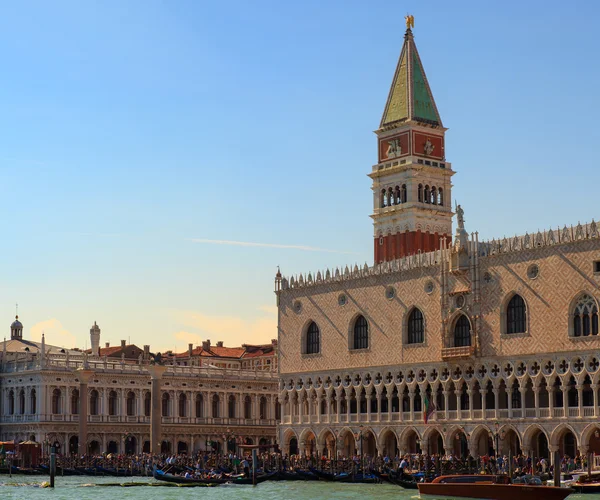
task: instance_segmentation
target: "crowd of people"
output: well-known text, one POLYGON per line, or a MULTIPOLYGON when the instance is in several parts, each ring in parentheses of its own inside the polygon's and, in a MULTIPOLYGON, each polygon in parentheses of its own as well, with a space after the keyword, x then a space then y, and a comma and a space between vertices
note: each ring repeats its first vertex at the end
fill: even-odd
MULTIPOLYGON (((271 452, 263 451, 257 455, 259 469, 266 471, 292 471, 297 469, 308 470, 312 467, 334 473, 362 470, 383 472, 393 470, 407 475, 423 472, 429 474, 452 473, 502 473, 518 475, 525 474, 552 474, 553 468, 546 457, 537 458, 520 454, 511 457, 504 455, 494 456, 485 455, 480 457, 447 455, 407 454, 403 456, 358 456, 334 459, 327 457, 293 455, 289 456, 271 452)), ((252 463, 251 454, 246 452, 222 454, 203 451, 190 455, 186 454, 158 455, 143 454, 135 455, 114 454, 57 456, 57 466, 66 469, 101 469, 121 471, 125 476, 128 470, 132 475, 151 475, 154 467, 164 470, 176 468, 200 471, 227 471, 233 473, 247 472, 252 463)), ((587 469, 587 458, 578 455, 574 457, 564 456, 560 463, 561 472, 587 469)), ((48 457, 43 457, 41 465, 48 464, 48 457)))

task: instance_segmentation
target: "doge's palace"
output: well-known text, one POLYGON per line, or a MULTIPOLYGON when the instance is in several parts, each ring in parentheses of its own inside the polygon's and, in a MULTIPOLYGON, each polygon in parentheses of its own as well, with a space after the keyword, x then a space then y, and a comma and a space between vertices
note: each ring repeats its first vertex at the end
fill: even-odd
POLYGON ((284 452, 348 457, 357 452, 392 456, 418 452, 477 456, 498 452, 549 458, 554 450, 571 457, 589 452, 600 454, 599 395, 600 342, 598 319, 600 271, 600 236, 595 221, 483 242, 475 232, 468 233, 465 211, 451 199, 453 170, 444 153, 444 128, 409 27, 405 39, 378 131, 378 162, 372 167, 374 264, 324 270, 292 276, 276 275, 275 289, 279 311, 278 342, 282 418, 278 433, 284 452))

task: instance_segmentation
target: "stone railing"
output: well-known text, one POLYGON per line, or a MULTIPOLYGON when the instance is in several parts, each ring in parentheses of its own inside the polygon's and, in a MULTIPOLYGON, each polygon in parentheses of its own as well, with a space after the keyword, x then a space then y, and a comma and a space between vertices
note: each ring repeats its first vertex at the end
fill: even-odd
MULTIPOLYGON (((134 363, 105 358, 88 358, 86 362, 83 357, 75 357, 62 354, 50 354, 45 357, 43 365, 40 358, 26 359, 17 357, 5 359, 1 365, 1 373, 10 373, 41 370, 56 371, 73 371, 84 367, 99 373, 104 372, 113 372, 143 376, 149 376, 146 363, 134 363)), ((237 368, 221 368, 214 366, 189 366, 167 365, 167 370, 163 376, 197 376, 227 378, 241 378, 249 380, 263 380, 276 381, 278 377, 277 371, 256 368, 252 370, 237 368)))

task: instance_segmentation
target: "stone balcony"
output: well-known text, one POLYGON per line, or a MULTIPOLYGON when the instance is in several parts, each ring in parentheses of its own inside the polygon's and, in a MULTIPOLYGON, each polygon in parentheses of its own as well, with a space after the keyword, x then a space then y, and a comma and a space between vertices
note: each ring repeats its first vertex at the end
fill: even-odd
POLYGON ((458 347, 442 348, 442 359, 447 360, 453 360, 464 359, 469 358, 473 356, 475 352, 474 346, 467 346, 463 347, 458 347))

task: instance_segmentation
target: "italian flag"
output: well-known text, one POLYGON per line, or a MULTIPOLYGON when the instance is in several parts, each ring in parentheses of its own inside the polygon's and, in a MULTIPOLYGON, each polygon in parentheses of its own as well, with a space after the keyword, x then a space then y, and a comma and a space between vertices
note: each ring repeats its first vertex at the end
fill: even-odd
POLYGON ((430 401, 429 396, 426 392, 424 398, 423 411, 424 420, 425 424, 427 424, 429 417, 436 411, 436 407, 433 401, 430 401))

